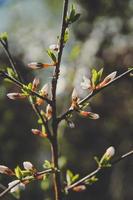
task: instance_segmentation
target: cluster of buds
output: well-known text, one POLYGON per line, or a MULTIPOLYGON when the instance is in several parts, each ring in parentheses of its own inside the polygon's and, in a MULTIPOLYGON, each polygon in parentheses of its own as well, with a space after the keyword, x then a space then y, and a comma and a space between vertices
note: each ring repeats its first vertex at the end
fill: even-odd
POLYGON ((79 100, 80 100, 77 93, 76 89, 74 89, 72 93, 72 101, 70 109, 73 109, 77 111, 81 116, 85 117, 89 117, 90 119, 94 119, 95 120, 99 118, 99 115, 98 114, 86 111, 83 111, 80 106, 79 104, 79 100))
MULTIPOLYGON (((104 78, 104 80, 99 83, 95 85, 93 84, 91 80, 84 76, 83 78, 83 82, 81 82, 81 85, 82 89, 86 89, 84 90, 88 89, 90 94, 96 89, 99 89, 106 86, 107 85, 112 81, 114 81, 112 80, 116 77, 116 73, 118 72, 115 71, 113 72, 104 78)), ((100 81, 98 80, 97 80, 98 82, 100 81)))

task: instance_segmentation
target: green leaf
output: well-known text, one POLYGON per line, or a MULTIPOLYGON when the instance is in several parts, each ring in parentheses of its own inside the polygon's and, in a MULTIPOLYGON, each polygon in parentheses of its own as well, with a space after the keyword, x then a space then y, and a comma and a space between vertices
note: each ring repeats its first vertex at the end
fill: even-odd
POLYGON ((1 33, 0 34, 0 39, 4 40, 6 43, 8 39, 8 35, 7 32, 3 32, 1 33))
POLYGON ((80 13, 76 13, 76 10, 74 5, 72 3, 72 5, 69 17, 68 18, 68 24, 69 24, 73 23, 79 19, 80 15, 80 13))
POLYGON ((47 52, 48 56, 51 58, 54 63, 58 62, 57 61, 55 54, 51 51, 53 50, 48 49, 47 52))
POLYGON ((37 122, 39 122, 37 123, 42 125, 43 123, 41 118, 39 118, 37 122))
POLYGON ((69 33, 68 28, 65 32, 64 39, 64 43, 68 43, 67 42, 69 39, 69 33))
POLYGON ((51 163, 47 160, 45 160, 43 166, 46 170, 47 169, 52 168, 51 163))
POLYGON ((72 183, 76 181, 79 177, 79 174, 77 174, 73 176, 72 179, 72 183))
POLYGON ((15 171, 15 174, 18 179, 22 179, 23 175, 22 171, 19 166, 17 166, 14 171, 15 171))
POLYGON ((66 179, 68 187, 70 184, 71 186, 72 181, 73 173, 69 170, 67 170, 66 175, 66 179))
POLYGON ((98 179, 96 176, 92 176, 92 177, 86 180, 85 183, 85 184, 90 185, 91 185, 99 180, 98 179))
POLYGON ((98 72, 98 80, 100 83, 101 79, 103 72, 104 69, 102 67, 98 72))
POLYGON ((95 156, 94 159, 98 165, 99 166, 100 166, 100 162, 97 156, 95 156))
POLYGON ((12 68, 8 67, 7 68, 7 72, 9 76, 14 78, 18 78, 18 75, 14 72, 12 68))
POLYGON ((93 87, 95 87, 97 85, 98 79, 98 72, 94 69, 92 69, 92 80, 91 78, 93 87))

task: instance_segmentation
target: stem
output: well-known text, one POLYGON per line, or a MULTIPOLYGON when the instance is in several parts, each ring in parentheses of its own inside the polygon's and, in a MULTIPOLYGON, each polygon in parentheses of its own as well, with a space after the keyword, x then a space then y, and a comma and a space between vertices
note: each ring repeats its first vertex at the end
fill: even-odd
MULTIPOLYGON (((115 82, 119 81, 121 78, 125 77, 125 76, 133 71, 133 69, 130 69, 125 72, 121 74, 108 83, 107 85, 97 90, 94 90, 93 93, 90 94, 80 101, 79 104, 80 105, 84 104, 84 103, 97 94, 101 91, 103 90, 114 83, 115 82)), ((69 113, 70 115, 74 110, 75 109, 70 109, 68 110, 58 118, 58 123, 65 119, 69 113)))
MULTIPOLYGON (((98 167, 98 168, 91 173, 79 180, 71 185, 67 187, 66 188, 67 191, 72 189, 80 184, 84 183, 85 181, 93 176, 94 176, 100 172, 102 170, 107 168, 98 167)), ((117 159, 111 163, 111 167, 112 167, 119 162, 128 157, 133 156, 133 150, 131 150, 131 151, 121 156, 117 159)))
MULTIPOLYGON (((68 25, 66 20, 68 8, 68 4, 69 0, 64 0, 63 16, 62 23, 60 41, 60 46, 58 56, 58 61, 55 68, 53 75, 52 84, 52 129, 53 133, 51 143, 51 144, 52 162, 54 166, 55 169, 58 169, 58 138, 57 140, 58 134, 58 128, 57 117, 56 108, 57 110, 56 101, 56 96, 57 84, 59 76, 60 71, 60 67, 62 56, 64 45, 64 37, 66 29, 68 25)), ((62 190, 60 173, 58 170, 53 175, 54 192, 55 196, 55 200, 62 200, 62 190)))

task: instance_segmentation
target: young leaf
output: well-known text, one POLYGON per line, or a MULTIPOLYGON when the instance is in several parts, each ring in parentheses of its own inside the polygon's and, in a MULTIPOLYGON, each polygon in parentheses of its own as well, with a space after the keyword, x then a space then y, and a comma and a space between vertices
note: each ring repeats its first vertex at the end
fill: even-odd
POLYGON ((24 176, 23 175, 22 171, 19 166, 17 166, 14 171, 15 171, 15 174, 18 179, 20 179, 24 176))
POLYGON ((56 63, 57 60, 55 54, 51 51, 53 50, 48 49, 47 52, 48 56, 52 59, 52 61, 56 63))
POLYGON ((92 69, 92 77, 91 82, 92 80, 92 85, 95 89, 96 84, 97 86, 98 78, 98 72, 94 69, 92 69))
POLYGON ((52 167, 50 162, 47 160, 45 160, 43 166, 45 169, 48 169, 52 167))
POLYGON ((64 44, 68 42, 67 41, 69 40, 69 33, 68 28, 65 32, 64 39, 64 44))

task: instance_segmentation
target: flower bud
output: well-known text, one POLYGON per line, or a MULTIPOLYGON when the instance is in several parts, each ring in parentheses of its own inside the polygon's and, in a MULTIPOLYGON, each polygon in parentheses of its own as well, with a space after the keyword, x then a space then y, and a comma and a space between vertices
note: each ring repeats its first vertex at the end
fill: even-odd
POLYGON ((106 150, 105 155, 105 156, 109 158, 109 159, 114 156, 115 152, 115 148, 112 146, 111 146, 106 150))
MULTIPOLYGON (((45 84, 42 88, 39 93, 40 93, 40 95, 47 98, 48 96, 49 89, 49 85, 47 84, 45 84)), ((44 100, 40 98, 37 98, 36 103, 36 104, 40 106, 41 105, 44 103, 44 100)))
POLYGON ((50 120, 52 116, 52 108, 49 103, 46 108, 46 116, 48 120, 50 120))
POLYGON ((11 176, 9 175, 14 175, 14 172, 6 166, 2 165, 0 165, 0 173, 5 174, 11 176))
POLYGON ((100 84, 96 86, 96 89, 99 89, 107 85, 108 84, 116 77, 117 71, 115 71, 113 72, 106 77, 105 78, 100 84))
POLYGON ((57 44, 53 44, 49 46, 49 49, 55 51, 59 51, 59 45, 57 44))
POLYGON ((80 185, 75 187, 74 186, 73 191, 77 192, 81 192, 85 190, 86 190, 86 186, 84 185, 80 185))
POLYGON ((34 69, 39 69, 43 68, 43 63, 33 62, 31 63, 29 63, 28 66, 29 68, 34 69))
POLYGON ((34 78, 32 85, 32 91, 35 91, 37 88, 40 82, 39 78, 34 78))
POLYGON ((42 132, 43 131, 41 131, 37 129, 33 129, 31 130, 34 135, 37 135, 44 138, 48 137, 47 136, 47 134, 42 132))
POLYGON ((14 100, 21 99, 25 99, 26 97, 27 96, 22 93, 8 93, 7 96, 8 98, 14 100))
POLYGON ((84 117, 89 117, 89 118, 94 120, 99 119, 99 115, 95 113, 84 111, 80 111, 80 115, 82 115, 84 117))
POLYGON ((34 169, 32 168, 34 168, 32 163, 28 161, 24 161, 26 162, 23 162, 24 169, 29 171, 32 170, 34 169))
POLYGON ((72 93, 72 101, 77 101, 78 99, 78 95, 76 90, 75 87, 72 93))

